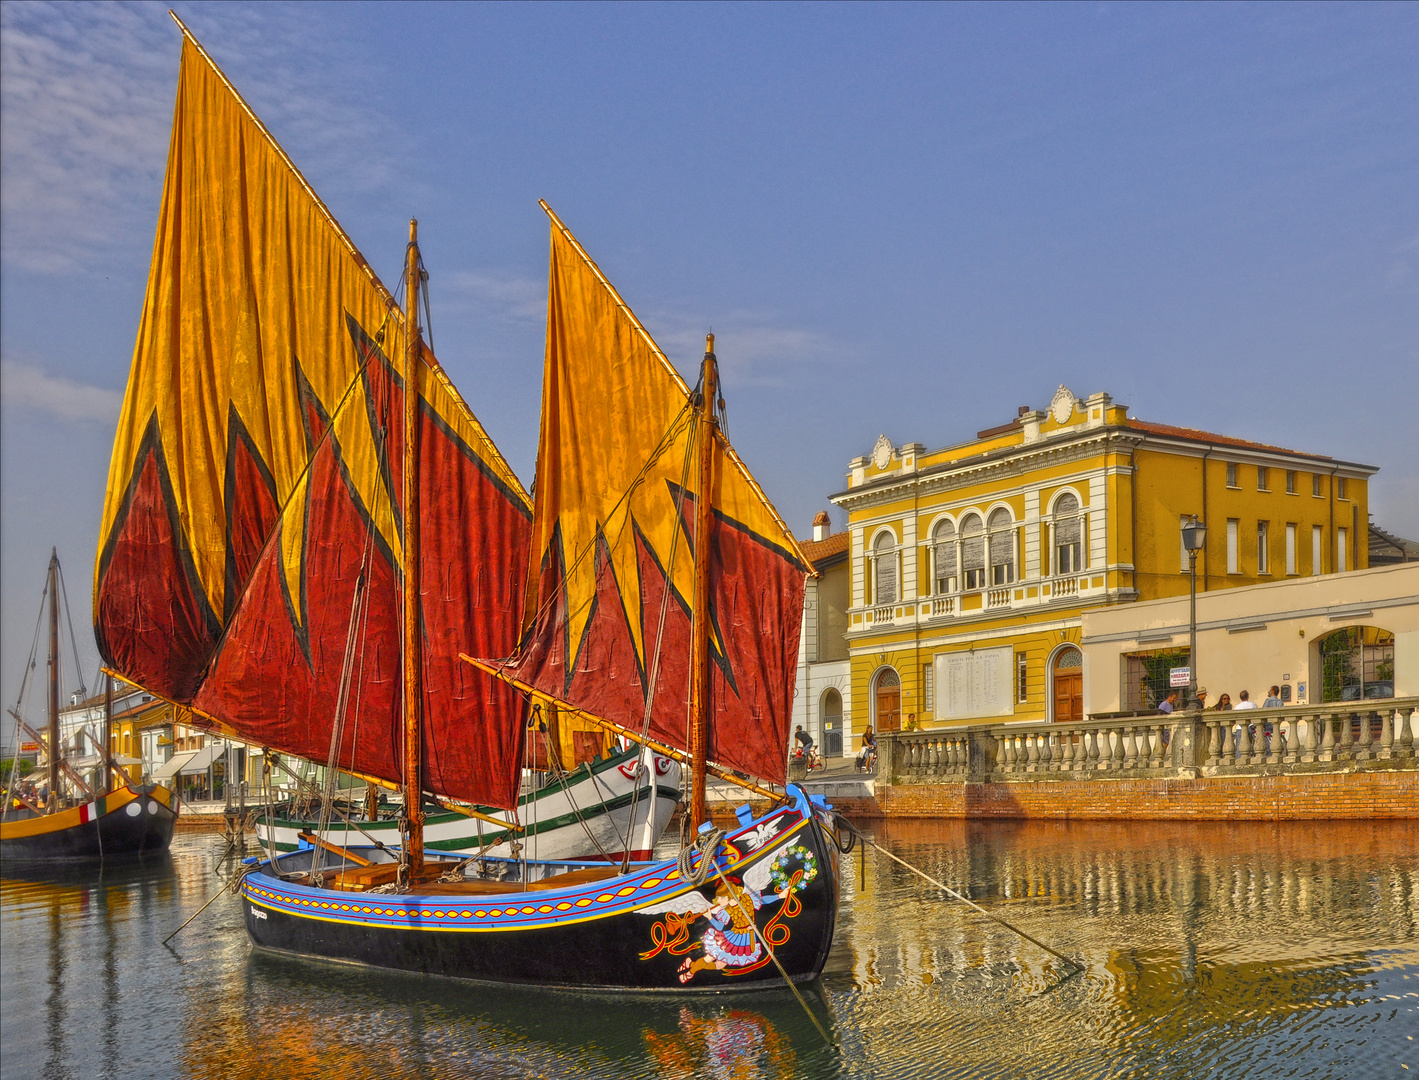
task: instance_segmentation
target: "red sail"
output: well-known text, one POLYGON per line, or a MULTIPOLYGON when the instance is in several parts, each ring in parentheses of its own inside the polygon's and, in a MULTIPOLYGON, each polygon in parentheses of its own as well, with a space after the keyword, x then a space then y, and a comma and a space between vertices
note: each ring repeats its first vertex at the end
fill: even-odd
MULTIPOLYGON (((574 239, 554 219, 543 408, 531 555, 530 607, 522 650, 506 672, 544 694, 685 750, 690 667, 690 605, 694 560, 693 430, 689 389, 574 239)), ((781 783, 784 779, 806 566, 793 538, 731 447, 721 439, 716 442, 710 580, 711 699, 709 713, 709 758, 723 765, 781 783)))
MULTIPOLYGON (((102 656, 120 676, 185 705, 248 741, 324 763, 335 741, 340 767, 397 782, 400 717, 399 633, 403 530, 399 504, 402 378, 386 357, 404 355, 401 312, 322 203, 206 55, 188 37, 184 49, 167 174, 145 305, 114 449, 95 578, 95 626, 102 656), (364 600, 351 607, 361 579, 364 600)), ((509 689, 456 661, 460 650, 506 656, 517 643, 531 515, 529 499, 475 418, 426 351, 419 414, 423 610, 427 784, 435 792, 490 805, 515 806, 522 734, 520 701, 509 689)))

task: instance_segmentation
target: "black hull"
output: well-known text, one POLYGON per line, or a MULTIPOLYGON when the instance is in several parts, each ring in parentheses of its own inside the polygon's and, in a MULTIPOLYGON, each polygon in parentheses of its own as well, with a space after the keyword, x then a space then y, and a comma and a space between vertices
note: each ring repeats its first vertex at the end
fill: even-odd
MULTIPOLYGON (((243 915, 252 942, 264 950, 489 983, 611 991, 672 991, 693 994, 783 987, 784 977, 766 954, 749 971, 702 966, 683 979, 686 966, 709 953, 701 951, 698 940, 708 924, 703 917, 667 948, 676 933, 677 919, 636 909, 634 898, 576 921, 510 927, 434 924, 427 909, 424 924, 372 925, 342 917, 291 912, 288 895, 261 886, 274 880, 263 873, 250 876, 243 888, 243 915)), ((831 837, 815 815, 788 814, 779 823, 796 845, 812 851, 819 869, 802 890, 781 901, 766 893, 764 906, 755 913, 760 934, 778 940, 772 952, 789 976, 799 982, 815 979, 825 964, 835 932, 838 897, 837 854, 831 837)), ((442 903, 477 909, 479 915, 495 905, 546 904, 545 910, 581 895, 633 892, 634 875, 593 884, 584 892, 517 893, 515 896, 454 897, 334 893, 326 890, 290 890, 296 904, 322 898, 373 907, 436 908, 442 903)), ((749 853, 725 873, 742 874, 761 858, 749 853)), ((714 877, 699 891, 711 899, 715 891, 714 877)), ((675 864, 658 864, 663 879, 675 864)), ((744 844, 742 831, 727 839, 744 844)), ((778 841, 763 845, 766 857, 778 841)))
MULTIPOLYGON (((117 805, 87 821, 79 820, 27 836, 0 836, 0 860, 6 863, 61 862, 134 858, 165 852, 170 843, 177 815, 165 799, 165 788, 156 798, 153 787, 122 789, 91 805, 98 806, 107 801, 118 801, 117 805), (128 807, 136 805, 139 809, 135 814, 128 813, 128 807), (133 796, 114 800, 125 792, 133 796)), ((28 824, 24 822, 6 822, 7 826, 28 824)))

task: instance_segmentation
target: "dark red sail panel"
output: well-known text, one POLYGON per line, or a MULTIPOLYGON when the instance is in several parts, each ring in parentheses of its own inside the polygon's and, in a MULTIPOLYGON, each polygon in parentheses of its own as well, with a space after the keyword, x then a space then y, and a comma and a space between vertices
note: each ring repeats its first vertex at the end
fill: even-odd
MULTIPOLYGON (((397 572, 366 508, 349 482, 338 439, 331 437, 317 450, 300 503, 287 508, 277 538, 265 550, 209 674, 193 704, 250 740, 319 762, 327 761, 336 721, 346 646, 350 639, 356 582, 364 574, 364 611, 355 617, 350 684, 337 759, 339 767, 399 783, 402 686, 397 572), (283 565, 293 548, 301 553, 294 576, 283 565)), ((515 690, 457 660, 460 651, 510 651, 521 610, 521 577, 512 569, 524 563, 531 518, 519 493, 427 404, 421 411, 420 471, 427 494, 421 501, 425 789, 468 801, 511 808, 518 797, 522 704, 515 690)), ((398 416, 398 389, 387 400, 398 416)))

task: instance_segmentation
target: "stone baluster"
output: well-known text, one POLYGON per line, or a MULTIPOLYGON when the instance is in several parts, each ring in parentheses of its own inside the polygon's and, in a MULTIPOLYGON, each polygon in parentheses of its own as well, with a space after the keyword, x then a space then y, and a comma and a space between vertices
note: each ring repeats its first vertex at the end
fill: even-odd
POLYGON ((1083 729, 1076 729, 1070 734, 1073 741, 1073 750, 1072 769, 1081 771, 1087 768, 1088 762, 1087 731, 1083 729))
POLYGON ((968 737, 962 736, 959 741, 958 750, 960 769, 960 773, 965 774, 970 772, 970 751, 971 745, 968 737))
POLYGON ((1037 772, 1040 756, 1037 738, 1033 732, 1024 736, 1025 744, 1025 755, 1026 759, 1025 772, 1037 772))
POLYGON ((1251 756, 1251 737, 1249 727, 1250 711, 1246 716, 1239 719, 1237 738, 1236 761, 1238 765, 1249 763, 1251 756))
POLYGON ((1380 710, 1381 723, 1377 755, 1381 759, 1388 759, 1395 756, 1394 738, 1395 734, 1394 716, 1398 710, 1391 708, 1384 708, 1380 710))
POLYGON ((939 741, 936 750, 938 761, 937 771, 952 774, 959 770, 959 757, 956 737, 948 737, 939 741))
POLYGON ((1085 768, 1092 770, 1100 767, 1100 756, 1098 740, 1098 729, 1091 726, 1085 730, 1085 768))
POLYGON ((1319 720, 1322 726, 1319 760, 1329 762, 1336 760, 1335 724, 1333 715, 1326 715, 1319 720))
POLYGON ((1397 710, 1399 714, 1398 736, 1396 741, 1399 746, 1399 756, 1407 758, 1415 756, 1415 725, 1419 720, 1416 716, 1416 711, 1413 707, 1397 710))
POLYGON ((1055 745, 1053 732, 1047 731, 1040 734, 1041 755, 1040 771, 1053 771, 1055 758, 1055 745))
POLYGON ((1366 710, 1360 713, 1360 723, 1357 742, 1353 750, 1354 759, 1358 761, 1370 760, 1373 756, 1373 717, 1376 715, 1374 711, 1366 710))
MULTIPOLYGON (((1347 712, 1338 717, 1340 733, 1337 755, 1337 760, 1352 760, 1354 753, 1354 731, 1355 721, 1362 714, 1347 712)), ((1366 715, 1363 720, 1368 724, 1368 716, 1366 715)))
POLYGON ((1229 717, 1220 721, 1222 733, 1222 748, 1221 761, 1223 765, 1231 766, 1236 764, 1236 734, 1233 729, 1235 722, 1229 717))
POLYGON ((1168 724, 1160 724, 1150 729, 1153 740, 1149 761, 1150 768, 1162 768, 1165 764, 1165 735, 1169 730, 1168 724))
POLYGON ((1221 761, 1222 744, 1221 725, 1219 721, 1210 719, 1206 721, 1207 735, 1207 755, 1205 761, 1205 765, 1210 767, 1219 765, 1221 761))
POLYGON ((1252 754, 1250 760, 1251 764, 1261 764, 1265 762, 1267 757, 1267 738, 1265 732, 1266 722, 1264 713, 1256 712, 1255 717, 1255 732, 1253 738, 1252 754))
POLYGON ((1024 772, 1027 763, 1028 755, 1023 736, 1014 734, 1011 738, 1012 754, 1012 770, 1016 772, 1024 772))
POLYGON ((1137 730, 1131 727, 1121 729, 1121 739, 1123 746, 1123 756, 1121 768, 1127 770, 1138 767, 1138 753, 1137 730))
POLYGON ((1281 761, 1287 764, 1295 764, 1299 759, 1299 748, 1297 744, 1297 718, 1289 715, 1279 724, 1281 745, 1281 761))
POLYGON ((1318 748, 1319 738, 1318 729, 1321 722, 1320 714, 1310 714, 1305 718, 1307 727, 1301 761, 1307 763, 1315 762, 1318 758, 1318 748))
POLYGON ((1115 737, 1112 742, 1112 761, 1111 768, 1115 771, 1121 771, 1123 760, 1123 742, 1122 735, 1124 730, 1121 726, 1113 729, 1112 733, 1115 737))

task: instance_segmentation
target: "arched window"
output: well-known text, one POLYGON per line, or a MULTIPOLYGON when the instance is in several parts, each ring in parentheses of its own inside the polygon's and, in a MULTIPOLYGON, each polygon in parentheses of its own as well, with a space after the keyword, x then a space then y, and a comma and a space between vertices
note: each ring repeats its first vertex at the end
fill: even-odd
POLYGON ((891 668, 884 668, 879 673, 875 682, 874 698, 876 730, 880 732, 900 730, 900 681, 897 672, 891 668))
POLYGON ((1054 511, 1054 572, 1061 575, 1074 573, 1083 569, 1082 521, 1079 512, 1079 500, 1072 492, 1066 492, 1056 500, 1054 511))
POLYGON ((1387 698, 1395 695, 1395 640, 1392 632, 1374 626, 1353 626, 1338 630, 1322 638, 1318 644, 1321 663, 1322 702, 1387 698))
POLYGON ((838 756, 842 755, 843 706, 841 694, 836 688, 830 688, 823 692, 820 704, 821 726, 821 737, 825 756, 838 756))
POLYGON ((884 532, 874 541, 874 556, 876 580, 875 585, 875 604, 882 605, 895 603, 898 597, 897 586, 897 563, 894 539, 890 533, 884 532))
POLYGON ((958 572, 958 556, 955 525, 949 520, 944 520, 937 524, 933 532, 933 548, 935 593, 942 594, 955 592, 958 572))
POLYGON ((995 586, 1010 584, 1015 580, 1015 532, 1009 511, 1003 508, 999 508, 991 513, 989 520, 989 552, 991 572, 991 584, 995 586))
POLYGON ((977 515, 971 514, 963 519, 961 527, 961 567, 963 578, 963 587, 968 590, 982 589, 985 584, 985 539, 981 518, 977 515))

